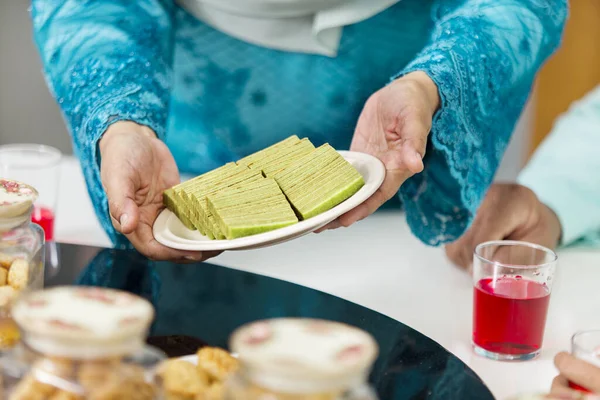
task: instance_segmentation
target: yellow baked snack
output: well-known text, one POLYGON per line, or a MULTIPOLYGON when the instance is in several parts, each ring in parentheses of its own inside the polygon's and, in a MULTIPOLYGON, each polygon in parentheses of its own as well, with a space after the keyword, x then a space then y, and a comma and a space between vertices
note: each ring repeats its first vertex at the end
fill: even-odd
POLYGON ((47 399, 50 400, 84 400, 84 398, 83 397, 67 391, 59 390, 53 394, 47 399))
POLYGON ((204 371, 213 379, 219 381, 223 381, 228 376, 237 370, 240 362, 228 352, 222 349, 214 347, 203 347, 197 352, 198 362, 198 369, 204 371))
POLYGON ((224 400, 224 382, 239 366, 238 360, 225 350, 214 347, 204 347, 198 350, 196 364, 180 359, 170 359, 162 363, 157 372, 158 382, 162 387, 164 400, 224 400))
POLYGON ((6 285, 7 284, 7 280, 8 272, 6 269, 2 268, 0 268, 0 286, 6 285))
MULTIPOLYGON (((163 396, 164 400, 195 400, 195 396, 177 394, 177 393, 166 392, 163 396)), ((200 392, 203 393, 205 392, 200 392)))
POLYGON ((0 252, 0 267, 7 269, 8 269, 14 260, 14 257, 5 253, 0 252))
POLYGON ((143 400, 154 400, 155 396, 155 391, 152 385, 142 381, 128 380, 124 380, 120 382, 114 382, 92 392, 86 394, 86 399, 93 400, 143 400))
POLYGON ((144 371, 140 366, 125 364, 119 364, 118 360, 84 362, 75 362, 68 360, 43 358, 35 362, 34 368, 61 379, 73 385, 80 385, 80 391, 75 393, 43 383, 35 379, 32 374, 27 376, 20 381, 13 390, 8 400, 104 400, 154 400, 156 392, 155 387, 145 380, 144 371))
POLYGON ((0 349, 5 349, 13 346, 19 342, 20 338, 20 333, 17 326, 9 319, 0 320, 0 349))
POLYGON ((8 400, 44 400, 55 392, 56 388, 50 385, 39 382, 30 375, 28 375, 19 382, 14 389, 8 398, 8 400))
POLYGON ((17 292, 13 287, 9 286, 0 286, 0 307, 3 307, 9 304, 15 297, 17 293, 17 292))
POLYGON ((197 395, 194 400, 224 400, 224 384, 219 382, 214 383, 207 389, 197 395))
POLYGON ((26 260, 22 259, 15 259, 12 263, 8 272, 8 276, 7 281, 10 286, 17 290, 22 290, 27 287, 29 279, 29 264, 26 260))
POLYGON ((73 361, 64 358, 52 357, 41 357, 33 363, 32 369, 35 370, 44 372, 65 380, 71 380, 74 378, 76 365, 73 361))
POLYGON ((163 387, 166 393, 184 398, 192 398, 204 390, 209 387, 209 378, 207 374, 197 368, 191 363, 184 360, 174 359, 169 359, 160 366, 159 375, 162 380, 163 387))

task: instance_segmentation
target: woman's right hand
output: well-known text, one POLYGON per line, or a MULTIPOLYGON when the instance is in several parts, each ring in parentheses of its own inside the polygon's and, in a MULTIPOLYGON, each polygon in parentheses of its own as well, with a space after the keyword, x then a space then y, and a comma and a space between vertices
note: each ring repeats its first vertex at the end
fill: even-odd
POLYGON ((569 381, 589 390, 594 393, 600 393, 600 368, 597 367, 585 361, 581 360, 566 352, 561 352, 556 355, 554 359, 554 363, 560 374, 554 380, 552 384, 551 394, 558 398, 585 400, 600 399, 598 395, 589 394, 584 396, 584 393, 569 388, 569 381))
POLYGON ((174 159, 166 145, 158 139, 150 128, 127 121, 119 121, 109 126, 99 143, 101 158, 101 180, 107 195, 111 220, 115 229, 125 235, 137 250, 150 259, 184 262, 202 261, 219 254, 219 252, 189 252, 168 248, 157 242, 153 236, 152 227, 158 215, 163 208, 162 195, 163 191, 179 183, 179 173, 174 159))

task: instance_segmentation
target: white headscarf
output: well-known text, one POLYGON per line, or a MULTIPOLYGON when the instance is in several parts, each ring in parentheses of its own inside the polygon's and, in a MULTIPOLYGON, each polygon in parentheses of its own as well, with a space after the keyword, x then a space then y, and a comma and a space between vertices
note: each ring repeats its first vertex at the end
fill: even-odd
POLYGON ((343 27, 365 20, 392 6, 401 0, 177 0, 179 4, 199 19, 218 30, 244 41, 261 46, 279 50, 319 54, 333 57, 336 56, 343 27))

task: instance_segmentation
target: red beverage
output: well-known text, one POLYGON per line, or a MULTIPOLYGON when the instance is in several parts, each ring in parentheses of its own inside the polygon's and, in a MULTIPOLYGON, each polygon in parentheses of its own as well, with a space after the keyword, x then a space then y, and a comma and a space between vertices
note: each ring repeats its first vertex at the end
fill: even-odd
POLYGON ((516 276, 508 276, 494 280, 489 278, 481 279, 474 287, 473 342, 478 346, 490 352, 512 355, 518 355, 534 353, 541 348, 550 296, 549 289, 543 284, 516 276))
POLYGON ((32 215, 32 222, 37 224, 41 226, 44 230, 46 242, 53 240, 54 222, 54 212, 50 209, 46 207, 40 206, 35 206, 32 215))
POLYGON ((569 381, 569 387, 575 390, 581 391, 587 393, 592 393, 592 392, 585 388, 575 383, 569 381))

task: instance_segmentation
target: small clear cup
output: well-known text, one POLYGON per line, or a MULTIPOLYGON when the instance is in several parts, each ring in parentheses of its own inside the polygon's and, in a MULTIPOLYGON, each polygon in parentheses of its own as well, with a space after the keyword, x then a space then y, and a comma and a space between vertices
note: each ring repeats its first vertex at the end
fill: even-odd
MULTIPOLYGON (((576 332, 571 339, 571 352, 574 357, 600 368, 600 329, 596 330, 589 330, 576 332)), ((569 381, 569 386, 573 389, 587 393, 591 393, 590 390, 574 382, 569 381)))
POLYGON ((520 361, 532 359, 538 355, 541 350, 557 258, 556 254, 550 249, 531 243, 516 241, 492 241, 478 245, 474 251, 473 273, 474 299, 472 340, 475 353, 494 360, 511 360, 520 361))

